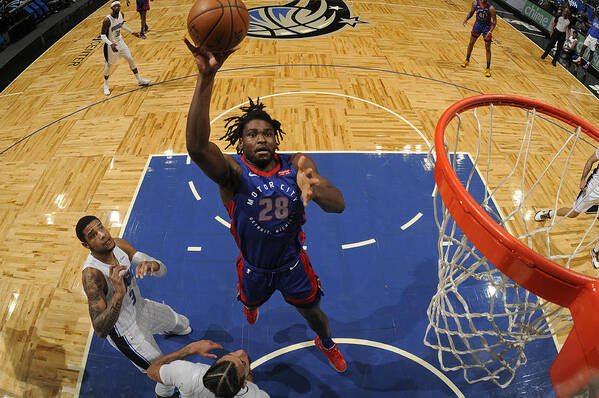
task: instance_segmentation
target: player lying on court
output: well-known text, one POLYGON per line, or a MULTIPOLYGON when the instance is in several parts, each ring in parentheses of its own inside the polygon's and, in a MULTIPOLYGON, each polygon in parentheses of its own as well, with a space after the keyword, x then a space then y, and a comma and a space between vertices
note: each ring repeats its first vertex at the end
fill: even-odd
POLYGON ((212 349, 223 348, 221 345, 209 340, 200 340, 189 344, 177 351, 156 359, 148 369, 147 374, 152 380, 165 384, 175 386, 179 389, 181 398, 231 398, 235 397, 252 398, 269 398, 268 394, 260 389, 254 384, 250 370, 250 359, 245 351, 239 350, 227 354, 216 360, 212 366, 183 360, 190 355, 197 355, 217 359, 216 355, 209 353, 212 349))
MULTIPOLYGON (((179 335, 186 335, 192 332, 188 318, 177 313, 167 305, 142 298, 135 277, 142 279, 148 275, 162 278, 166 273, 166 266, 159 260, 137 250, 127 241, 117 238, 112 238, 110 233, 95 216, 83 216, 76 225, 76 234, 83 246, 90 251, 82 270, 83 287, 88 299, 88 305, 93 327, 99 337, 106 338, 112 346, 122 353, 140 370, 145 373, 152 362, 163 355, 152 334, 179 335), (135 265, 135 275, 132 269, 131 264, 135 265)), ((174 387, 158 383, 155 389, 156 397, 177 397, 174 387)))
POLYGON ((294 306, 307 321, 310 328, 316 333, 315 344, 326 356, 333 368, 340 372, 346 371, 346 362, 331 338, 328 319, 320 308, 321 290, 320 283, 302 246, 305 237, 301 227, 305 220, 304 209, 312 199, 326 212, 341 213, 346 206, 341 192, 319 173, 313 160, 304 154, 285 155, 276 152, 283 134, 280 123, 264 111, 264 103, 250 101, 249 105, 241 108, 243 116, 226 118, 227 130, 224 139, 237 150, 237 155, 224 155, 216 144, 210 141, 210 128, 209 111, 215 74, 232 52, 213 54, 192 45, 188 40, 183 39, 196 60, 199 73, 187 121, 186 140, 189 155, 208 177, 218 184, 221 199, 231 218, 231 231, 240 250, 236 263, 238 280, 238 298, 244 305, 244 312, 248 322, 253 325, 258 317, 258 309, 277 289, 281 292, 286 302, 294 306))

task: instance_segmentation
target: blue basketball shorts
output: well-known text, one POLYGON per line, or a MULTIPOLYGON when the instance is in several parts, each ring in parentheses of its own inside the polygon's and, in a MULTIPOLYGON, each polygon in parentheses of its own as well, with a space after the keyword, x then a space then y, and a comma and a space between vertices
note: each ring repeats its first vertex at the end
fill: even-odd
POLYGON ((137 11, 140 12, 149 10, 150 8, 149 0, 136 0, 137 11))
POLYGON ((322 291, 319 279, 312 268, 310 261, 306 253, 302 250, 298 261, 294 264, 274 270, 270 270, 254 267, 246 263, 241 255, 237 259, 238 286, 237 297, 246 307, 257 307, 267 301, 276 290, 280 291, 286 302, 297 307, 309 307, 317 303, 322 295, 322 291))
POLYGON ((486 37, 487 34, 490 30, 490 26, 486 25, 481 25, 477 23, 475 23, 473 27, 471 32, 472 36, 477 38, 482 34, 485 41, 491 41, 492 37, 490 35, 488 39, 486 37))

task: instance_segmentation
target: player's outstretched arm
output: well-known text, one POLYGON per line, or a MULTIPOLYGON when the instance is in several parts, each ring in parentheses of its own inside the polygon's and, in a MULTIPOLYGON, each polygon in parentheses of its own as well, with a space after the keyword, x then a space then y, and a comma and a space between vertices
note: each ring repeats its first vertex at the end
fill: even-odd
POLYGON ((476 10, 476 0, 474 0, 472 4, 471 9, 469 13, 465 19, 464 18, 463 25, 466 25, 467 21, 473 16, 476 10))
POLYGON ((130 28, 126 24, 126 20, 124 20, 124 14, 121 12, 122 17, 123 15, 123 22, 121 26, 121 28, 134 36, 138 38, 140 38, 140 34, 137 32, 135 32, 130 28))
POLYGON ((189 111, 186 129, 186 143, 189 156, 203 171, 206 175, 222 187, 230 188, 233 184, 232 171, 235 161, 230 157, 223 154, 216 144, 210 142, 210 122, 209 118, 210 104, 214 82, 215 74, 230 54, 237 50, 237 47, 225 53, 214 54, 192 44, 184 37, 185 43, 195 59, 199 73, 189 111))
POLYGON ((191 343, 172 353, 162 356, 154 361, 147 370, 147 375, 153 380, 162 383, 163 381, 160 376, 160 370, 161 366, 165 365, 177 360, 182 360, 191 355, 199 355, 210 358, 217 359, 216 355, 208 352, 211 350, 219 348, 223 348, 221 345, 210 340, 200 340, 191 343))
POLYGON ((130 261, 135 267, 135 274, 137 278, 143 279, 148 274, 151 276, 155 276, 160 278, 166 275, 166 266, 161 261, 135 249, 132 244, 125 240, 120 238, 114 238, 116 245, 127 254, 130 261))
POLYGON ((88 268, 83 271, 82 276, 83 287, 88 299, 88 304, 90 316, 94 329, 100 338, 106 338, 116 322, 119 316, 123 298, 125 293, 125 288, 123 278, 121 274, 127 268, 126 266, 110 266, 110 277, 114 287, 114 293, 108 304, 106 299, 107 285, 102 273, 96 269, 92 268, 88 268))
POLYGON ((345 207, 345 202, 341 191, 337 188, 327 179, 319 174, 314 161, 308 156, 301 153, 296 153, 291 160, 292 164, 297 173, 297 182, 300 189, 304 205, 306 207, 310 199, 314 201, 326 212, 331 213, 342 213, 345 207))

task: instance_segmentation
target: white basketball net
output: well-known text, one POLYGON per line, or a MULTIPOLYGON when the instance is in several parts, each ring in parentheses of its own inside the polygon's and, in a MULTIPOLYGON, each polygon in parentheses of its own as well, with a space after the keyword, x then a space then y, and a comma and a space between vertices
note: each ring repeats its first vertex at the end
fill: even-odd
MULTIPOLYGON (((520 108, 486 106, 464 112, 450 122, 445 131, 446 149, 453 167, 466 189, 497 223, 526 245, 555 262, 569 268, 573 265, 590 263, 589 250, 597 239, 590 233, 597 218, 582 214, 576 221, 558 217, 540 224, 532 219, 537 209, 570 207, 575 199, 584 163, 594 148, 590 146, 584 134, 555 119, 520 108), (563 144, 557 153, 538 155, 548 150, 547 137, 563 136, 563 144), (498 147, 504 151, 508 148, 511 156, 497 156, 498 147), (579 228, 567 236, 567 243, 563 243, 565 230, 579 228), (465 151, 471 154, 472 165, 467 167, 465 151), (481 127, 481 120, 488 119, 488 127, 481 127), (536 174, 530 173, 531 166, 536 166, 536 174), (553 182, 556 178, 560 180, 559 186, 553 182)), ((429 322, 423 342, 438 351, 438 358, 443 371, 462 370, 468 383, 488 380, 503 388, 510 384, 518 367, 526 363, 525 345, 529 342, 567 331, 571 326, 571 318, 568 310, 541 299, 517 285, 487 261, 460 230, 439 197, 435 186, 434 197, 435 220, 439 230, 438 251, 438 285, 427 311, 429 322)))

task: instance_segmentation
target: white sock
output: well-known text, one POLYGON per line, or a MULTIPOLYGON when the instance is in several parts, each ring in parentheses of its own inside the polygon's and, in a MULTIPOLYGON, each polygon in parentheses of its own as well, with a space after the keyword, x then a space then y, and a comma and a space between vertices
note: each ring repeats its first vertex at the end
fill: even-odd
POLYGON ((140 73, 136 73, 134 74, 139 84, 140 82, 141 84, 141 78, 139 74, 140 73))
POLYGON ((548 218, 553 218, 554 214, 554 211, 553 210, 549 210, 548 216, 550 217, 548 218))
POLYGON ((108 85, 108 80, 106 79, 104 79, 104 87, 106 88, 110 87, 108 85))

